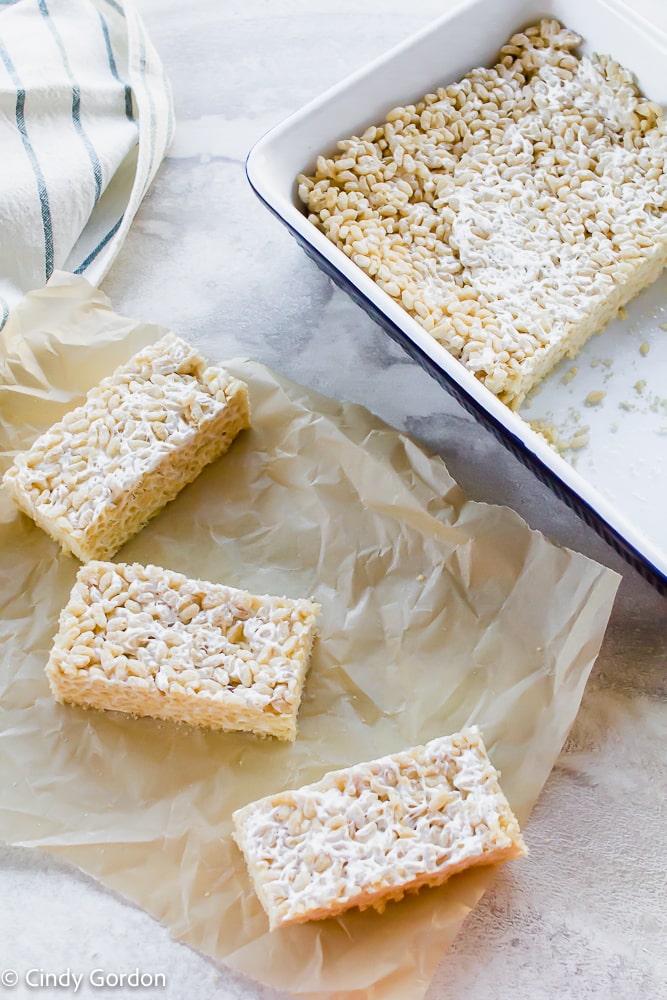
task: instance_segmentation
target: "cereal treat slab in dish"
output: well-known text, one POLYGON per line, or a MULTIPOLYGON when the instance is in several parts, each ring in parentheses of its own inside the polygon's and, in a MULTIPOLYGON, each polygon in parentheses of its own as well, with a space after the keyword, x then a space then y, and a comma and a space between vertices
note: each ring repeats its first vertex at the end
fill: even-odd
POLYGON ((506 861, 523 856, 526 850, 518 824, 499 785, 499 775, 490 762, 477 726, 452 736, 435 739, 424 745, 325 775, 320 781, 295 791, 285 791, 251 803, 233 813, 236 840, 243 853, 258 896, 268 916, 271 928, 332 916, 352 907, 382 909, 385 903, 426 885, 438 885, 468 866, 506 861))
POLYGON ((89 392, 85 401, 39 437, 28 451, 18 455, 2 481, 15 501, 30 517, 65 549, 82 560, 109 558, 188 483, 195 479, 205 466, 225 452, 236 435, 250 424, 247 386, 220 367, 208 366, 205 358, 179 337, 170 334, 137 354, 89 392))
POLYGON ((336 155, 318 157, 314 174, 299 176, 299 195, 309 210, 309 219, 489 388, 513 409, 564 355, 571 356, 645 286, 655 280, 667 262, 667 131, 660 107, 641 96, 630 73, 607 56, 577 57, 574 51, 582 39, 553 20, 544 20, 510 39, 495 67, 474 69, 459 82, 441 88, 413 104, 390 111, 385 122, 339 143, 336 155))
POLYGON ((245 731, 292 741, 296 734, 296 721, 320 607, 310 600, 251 595, 242 590, 198 580, 159 567, 91 561, 80 569, 68 603, 61 613, 58 630, 46 671, 56 701, 176 721, 215 729, 245 731))

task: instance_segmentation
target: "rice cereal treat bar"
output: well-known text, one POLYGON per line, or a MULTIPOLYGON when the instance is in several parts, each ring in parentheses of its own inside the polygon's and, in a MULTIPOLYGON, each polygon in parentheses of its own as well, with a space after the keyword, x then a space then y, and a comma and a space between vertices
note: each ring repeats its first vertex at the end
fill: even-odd
POLYGON ((452 736, 439 738, 421 746, 327 774, 319 781, 295 791, 280 792, 250 804, 234 812, 235 838, 242 851, 259 898, 269 918, 271 929, 335 915, 351 907, 383 909, 385 903, 426 885, 438 885, 468 866, 500 862, 523 856, 527 852, 517 822, 499 785, 499 776, 489 760, 477 726, 452 736))
POLYGON ((130 565, 91 561, 80 569, 68 603, 60 615, 59 627, 46 669, 53 695, 58 702, 176 721, 214 729, 237 730, 295 740, 296 719, 312 646, 319 606, 308 600, 253 595, 243 590, 193 579, 155 566, 130 565))
POLYGON ((188 483, 195 479, 205 466, 225 452, 238 432, 250 424, 247 386, 220 367, 208 366, 206 359, 182 339, 170 334, 143 350, 89 392, 85 401, 39 437, 28 451, 18 455, 4 478, 4 484, 19 507, 53 538, 82 561, 111 556, 188 483))
POLYGON ((553 20, 544 20, 508 40, 495 67, 474 69, 461 80, 391 112, 386 121, 339 143, 336 155, 318 157, 314 174, 299 176, 299 192, 312 222, 491 390, 514 409, 564 355, 571 356, 645 286, 656 279, 667 261, 667 130, 660 106, 641 96, 630 73, 607 56, 576 56, 580 37, 553 20))

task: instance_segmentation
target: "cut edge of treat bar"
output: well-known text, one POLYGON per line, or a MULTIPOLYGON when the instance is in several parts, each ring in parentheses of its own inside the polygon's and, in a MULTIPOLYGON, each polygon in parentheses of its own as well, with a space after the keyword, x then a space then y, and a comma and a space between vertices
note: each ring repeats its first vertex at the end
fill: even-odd
POLYGON ((146 476, 137 490, 123 494, 116 505, 107 507, 99 519, 91 525, 92 531, 86 529, 74 554, 83 561, 110 558, 188 485, 195 480, 205 467, 226 453, 239 433, 249 427, 250 417, 247 385, 235 378, 227 388, 233 390, 226 397, 227 406, 207 423, 195 445, 185 443, 180 449, 167 453, 161 462, 146 476))
POLYGON ((651 257, 635 264, 633 272, 625 282, 619 283, 605 301, 592 311, 582 316, 579 324, 573 324, 566 336, 553 342, 535 353, 531 359, 532 364, 526 364, 517 382, 508 382, 506 388, 497 395, 511 410, 518 411, 528 395, 549 376, 563 358, 575 358, 592 337, 603 332, 607 325, 646 288, 653 284, 660 276, 667 265, 667 241, 655 246, 651 257))

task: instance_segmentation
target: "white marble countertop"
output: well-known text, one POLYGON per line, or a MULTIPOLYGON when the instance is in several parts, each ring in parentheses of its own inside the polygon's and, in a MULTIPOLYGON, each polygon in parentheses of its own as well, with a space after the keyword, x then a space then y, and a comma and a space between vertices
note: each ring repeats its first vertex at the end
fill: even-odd
MULTIPOLYGON (((624 577, 607 635, 573 731, 527 827, 531 862, 499 876, 444 960, 427 995, 428 1000, 540 1000, 544 998, 656 1000, 667 996, 666 790, 667 786, 667 609, 665 602, 484 430, 480 427, 313 265, 253 195, 244 177, 243 160, 252 142, 271 126, 334 82, 440 14, 451 0, 425 0, 413 6, 398 0, 243 0, 194 0, 185 8, 174 0, 139 0, 139 6, 173 84, 178 125, 176 142, 138 215, 123 252, 103 286, 119 312, 167 324, 219 358, 244 353, 332 396, 356 400, 438 452, 470 497, 513 506, 534 528, 617 569, 624 577)), ((137 966, 166 974, 166 990, 111 991, 116 996, 278 1000, 279 994, 239 977, 170 939, 164 927, 71 868, 33 851, 4 848, 0 854, 0 967, 128 971, 137 966)), ((634 0, 634 6, 667 24, 665 0, 634 0)), ((16 988, 8 996, 66 996, 69 991, 16 988)), ((82 986, 77 996, 97 995, 82 986)))

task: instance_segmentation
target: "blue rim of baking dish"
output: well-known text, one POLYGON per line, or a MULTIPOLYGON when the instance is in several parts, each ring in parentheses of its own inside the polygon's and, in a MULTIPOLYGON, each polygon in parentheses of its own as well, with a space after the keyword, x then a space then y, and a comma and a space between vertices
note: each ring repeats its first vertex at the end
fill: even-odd
POLYGON ((291 224, 263 195, 254 184, 249 169, 249 163, 256 147, 252 147, 246 159, 246 174, 249 184, 260 201, 286 228, 317 266, 379 325, 443 388, 448 392, 481 424, 562 501, 572 510, 662 595, 667 595, 667 576, 634 546, 589 503, 567 484, 536 455, 528 450, 524 443, 476 400, 427 354, 351 281, 343 274, 315 247, 298 232, 291 224))

